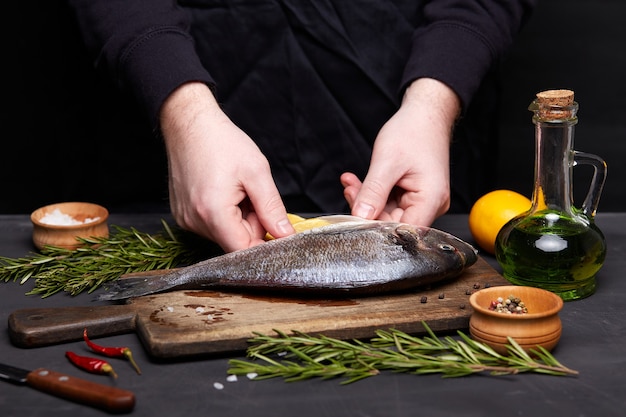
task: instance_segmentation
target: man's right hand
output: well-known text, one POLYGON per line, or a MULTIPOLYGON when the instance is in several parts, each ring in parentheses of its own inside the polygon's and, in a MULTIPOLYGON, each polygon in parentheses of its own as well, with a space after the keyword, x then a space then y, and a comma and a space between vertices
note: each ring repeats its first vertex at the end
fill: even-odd
POLYGON ((182 227, 214 241, 228 252, 246 248, 262 243, 266 232, 276 237, 284 237, 295 232, 288 220, 286 210, 272 177, 268 161, 251 138, 235 125, 222 111, 209 88, 203 83, 193 82, 182 85, 170 95, 163 105, 160 116, 161 128, 168 155, 170 207, 175 220, 182 227))

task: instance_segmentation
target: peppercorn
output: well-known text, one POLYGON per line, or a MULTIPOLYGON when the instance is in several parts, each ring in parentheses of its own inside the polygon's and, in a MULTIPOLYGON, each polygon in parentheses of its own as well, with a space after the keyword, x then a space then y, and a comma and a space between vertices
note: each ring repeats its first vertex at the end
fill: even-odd
POLYGON ((524 314, 528 312, 525 303, 523 303, 519 297, 515 297, 512 295, 505 299, 499 296, 496 300, 491 301, 489 305, 489 310, 495 311, 500 313, 511 314, 524 314))

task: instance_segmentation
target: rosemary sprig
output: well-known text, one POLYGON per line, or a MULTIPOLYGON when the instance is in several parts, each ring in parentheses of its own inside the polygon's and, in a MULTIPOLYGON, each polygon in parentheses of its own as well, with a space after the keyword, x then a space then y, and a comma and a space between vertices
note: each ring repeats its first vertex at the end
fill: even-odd
POLYGON ((45 247, 40 253, 34 253, 29 256, 17 259, 0 257, 0 281, 24 283, 31 279, 35 279, 35 287, 27 295, 39 294, 44 298, 63 291, 75 296, 84 291, 91 293, 104 284, 114 280, 127 273, 170 268, 195 262, 207 255, 208 244, 203 245, 193 241, 193 236, 178 229, 172 229, 163 221, 164 232, 152 235, 140 232, 133 228, 127 229, 113 225, 113 231, 108 238, 77 238, 84 244, 77 249, 71 250, 50 246, 45 247))
POLYGON ((380 373, 384 370, 417 374, 441 373, 443 377, 457 377, 480 373, 495 375, 515 374, 529 372, 553 375, 578 375, 577 371, 569 369, 558 362, 549 352, 542 348, 531 351, 533 356, 525 352, 513 339, 509 338, 508 355, 500 355, 488 346, 472 339, 459 330, 459 340, 452 337, 438 338, 427 325, 423 323, 428 335, 420 338, 395 330, 385 331, 379 330, 369 342, 340 340, 324 336, 315 337, 296 331, 290 335, 276 329, 277 337, 256 333, 246 354, 254 360, 231 359, 228 373, 238 375, 256 374, 256 380, 281 377, 287 381, 296 381, 314 378, 327 379, 337 377, 345 377, 341 384, 348 384, 380 373))

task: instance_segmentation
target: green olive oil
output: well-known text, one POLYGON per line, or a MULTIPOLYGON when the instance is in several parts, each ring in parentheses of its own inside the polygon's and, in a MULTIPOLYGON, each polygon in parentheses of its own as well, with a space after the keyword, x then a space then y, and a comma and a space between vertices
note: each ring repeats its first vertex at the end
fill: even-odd
POLYGON ((564 216, 556 211, 536 212, 531 217, 517 218, 506 224, 502 229, 496 241, 496 251, 497 259, 507 280, 514 284, 538 287, 554 292, 566 301, 587 297, 595 292, 596 284, 596 274, 603 264, 606 253, 605 241, 601 231, 594 225, 564 216))
POLYGON ((532 205, 529 211, 511 220, 500 231, 496 239, 495 248, 496 258, 502 268, 504 277, 514 284, 538 287, 554 292, 566 301, 584 298, 594 293, 596 288, 596 276, 604 261, 606 254, 606 246, 604 236, 594 223, 594 218, 606 176, 606 163, 599 156, 573 150, 574 127, 577 123, 578 104, 574 100, 574 92, 570 90, 549 90, 537 94, 537 98, 529 105, 535 126, 535 180, 533 191, 532 205), (573 203, 572 181, 572 168, 578 165, 591 165, 594 171, 589 189, 581 208, 576 208, 573 203))

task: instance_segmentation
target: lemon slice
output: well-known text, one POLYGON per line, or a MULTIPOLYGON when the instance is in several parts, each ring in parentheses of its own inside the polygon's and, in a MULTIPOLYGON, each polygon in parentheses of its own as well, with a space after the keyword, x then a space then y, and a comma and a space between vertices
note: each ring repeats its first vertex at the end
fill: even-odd
MULTIPOLYGON (((317 217, 313 218, 304 218, 300 216, 294 214, 288 213, 287 217, 297 233, 303 232, 303 231, 331 224, 331 222, 322 218, 317 217)), ((273 240, 274 238, 270 233, 266 233, 264 240, 273 240)))

